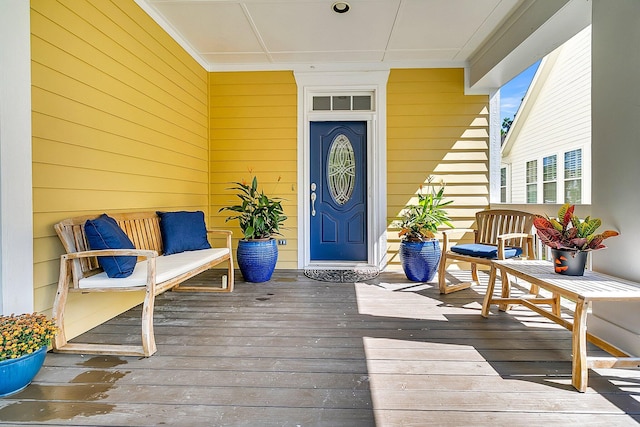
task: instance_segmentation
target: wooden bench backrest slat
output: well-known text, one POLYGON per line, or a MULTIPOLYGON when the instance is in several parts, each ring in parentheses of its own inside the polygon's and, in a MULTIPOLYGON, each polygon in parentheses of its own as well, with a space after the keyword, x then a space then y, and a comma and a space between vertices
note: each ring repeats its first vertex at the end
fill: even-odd
MULTIPOLYGON (((159 223, 159 218, 155 212, 137 212, 133 213, 109 213, 108 215, 113 218, 129 237, 137 249, 155 250, 161 255, 163 249, 159 223)), ((72 253, 90 250, 84 230, 84 224, 89 219, 95 219, 101 215, 89 215, 76 217, 64 220, 54 226, 57 233, 64 246, 66 253, 72 253)), ((73 260, 72 266, 73 286, 77 288, 79 279, 96 274, 102 271, 96 257, 73 260)))
POLYGON ((125 232, 133 242, 135 247, 139 249, 145 249, 154 250, 162 254, 162 244, 158 216, 153 216, 155 217, 127 219, 121 219, 117 220, 118 224, 125 232))
MULTIPOLYGON (((476 213, 477 230, 476 237, 476 243, 482 243, 486 244, 497 245, 497 236, 510 233, 531 233, 533 226, 533 214, 527 212, 502 209, 492 209, 483 211, 476 213)), ((509 239, 506 244, 509 246, 516 246, 521 247, 525 244, 523 238, 518 238, 514 239, 509 239)))
MULTIPOLYGON (((82 225, 73 225, 73 235, 75 240, 75 244, 78 251, 82 251, 89 250, 89 245, 82 225)), ((89 271, 94 270, 99 268, 97 258, 84 258, 79 260, 82 265, 82 271, 89 271)))

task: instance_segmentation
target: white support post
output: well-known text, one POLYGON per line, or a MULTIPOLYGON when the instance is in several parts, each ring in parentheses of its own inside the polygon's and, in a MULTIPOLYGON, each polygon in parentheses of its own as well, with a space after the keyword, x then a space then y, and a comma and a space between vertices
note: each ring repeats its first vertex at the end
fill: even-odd
POLYGON ((30 0, 2 0, 0 4, 0 313, 4 314, 33 312, 34 308, 33 259, 33 238, 31 113, 30 0))

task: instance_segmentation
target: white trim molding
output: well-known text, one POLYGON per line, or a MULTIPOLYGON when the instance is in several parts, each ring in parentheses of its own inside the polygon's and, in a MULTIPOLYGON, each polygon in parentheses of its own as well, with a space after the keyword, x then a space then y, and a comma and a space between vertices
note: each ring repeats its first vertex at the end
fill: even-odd
MULTIPOLYGON (((299 225, 298 230, 298 268, 327 267, 329 263, 312 265, 310 259, 310 203, 308 195, 310 184, 309 172, 310 152, 310 122, 315 121, 367 121, 367 149, 368 165, 367 169, 368 185, 368 240, 369 244, 367 264, 383 268, 386 262, 386 204, 386 86, 390 70, 383 71, 347 72, 294 72, 298 90, 298 204, 299 225), (340 94, 368 92, 372 94, 372 111, 311 111, 313 94, 340 94)), ((342 267, 350 267, 349 263, 338 263, 342 267)))

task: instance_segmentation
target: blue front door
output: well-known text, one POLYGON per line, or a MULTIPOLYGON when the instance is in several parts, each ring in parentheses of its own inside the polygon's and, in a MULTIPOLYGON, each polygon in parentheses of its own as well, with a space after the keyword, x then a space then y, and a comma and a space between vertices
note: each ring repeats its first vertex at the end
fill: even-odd
POLYGON ((367 148, 366 122, 311 122, 310 131, 310 195, 311 199, 310 220, 310 261, 367 261, 367 148))

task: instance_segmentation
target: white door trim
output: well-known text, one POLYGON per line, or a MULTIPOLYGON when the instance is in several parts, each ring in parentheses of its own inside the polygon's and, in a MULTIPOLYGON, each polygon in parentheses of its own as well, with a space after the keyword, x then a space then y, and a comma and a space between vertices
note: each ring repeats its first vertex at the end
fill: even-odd
MULTIPOLYGON (((297 137, 298 203, 298 268, 327 267, 331 263, 311 264, 310 257, 310 191, 309 167, 310 155, 310 121, 367 121, 367 168, 368 186, 367 190, 368 216, 368 264, 383 268, 386 263, 387 242, 386 235, 386 88, 389 73, 385 71, 353 72, 294 72, 298 90, 298 133, 297 137), (372 92, 373 96, 373 111, 343 111, 313 112, 310 107, 313 95, 319 93, 325 94, 330 93, 372 92)), ((339 266, 346 267, 352 266, 356 263, 340 263, 339 266)))

